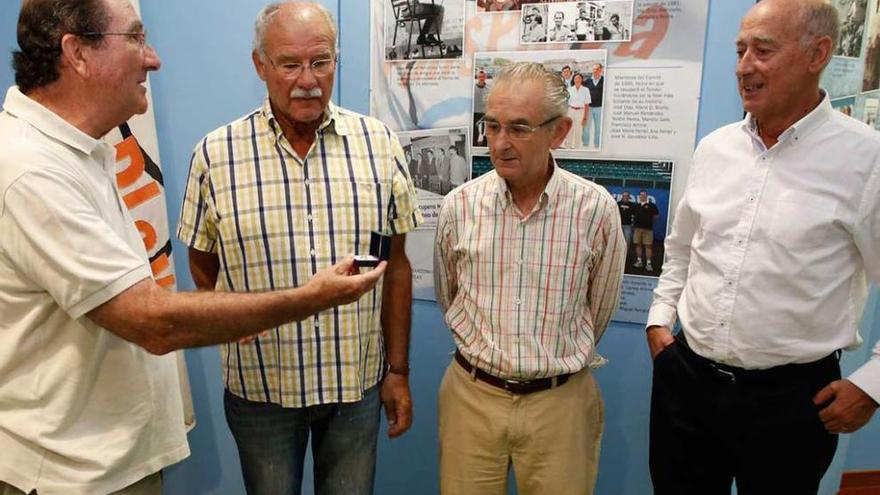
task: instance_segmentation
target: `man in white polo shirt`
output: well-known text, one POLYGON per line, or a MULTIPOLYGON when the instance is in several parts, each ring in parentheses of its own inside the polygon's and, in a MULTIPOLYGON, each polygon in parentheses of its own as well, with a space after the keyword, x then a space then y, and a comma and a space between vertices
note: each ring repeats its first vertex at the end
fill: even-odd
POLYGON ((159 69, 159 57, 146 42, 142 23, 128 0, 24 0, 18 23, 18 50, 13 54, 16 85, 8 90, 0 120, 0 382, 0 494, 162 494, 160 470, 189 455, 175 360, 170 350, 234 340, 335 305, 353 301, 374 285, 384 267, 362 275, 348 275, 353 268, 350 259, 320 273, 301 288, 260 294, 173 294, 154 283, 143 243, 115 188, 115 150, 99 138, 148 107, 144 83, 149 72, 159 69))

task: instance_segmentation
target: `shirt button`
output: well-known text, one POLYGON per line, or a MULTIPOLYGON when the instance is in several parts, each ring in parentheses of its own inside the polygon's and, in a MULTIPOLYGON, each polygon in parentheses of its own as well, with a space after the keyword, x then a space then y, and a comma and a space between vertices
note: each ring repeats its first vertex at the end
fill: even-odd
POLYGON ((307 217, 308 221, 311 223, 313 221, 313 217, 310 213, 307 217))
POLYGON ((310 185, 310 180, 306 179, 305 181, 304 179, 304 185, 307 187, 311 186, 310 185))
POLYGON ((523 304, 522 303, 521 299, 516 299, 515 301, 515 305, 519 306, 519 305, 523 304))
POLYGON ((315 257, 316 253, 317 252, 313 249, 309 251, 311 252, 310 253, 312 257, 315 257))
POLYGON ((752 202, 754 202, 756 198, 754 196, 750 196, 752 197, 749 197, 749 201, 752 202))

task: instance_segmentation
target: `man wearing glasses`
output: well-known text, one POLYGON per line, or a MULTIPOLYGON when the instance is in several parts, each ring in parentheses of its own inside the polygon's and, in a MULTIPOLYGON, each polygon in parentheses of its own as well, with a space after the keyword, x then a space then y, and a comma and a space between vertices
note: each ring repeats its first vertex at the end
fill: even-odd
POLYGON ((439 390, 440 481, 442 494, 507 494, 507 476, 512 463, 520 493, 592 493, 596 477, 604 414, 601 396, 590 370, 605 363, 595 348, 617 305, 626 251, 615 201, 605 189, 557 167, 551 151, 562 144, 572 125, 568 112, 568 92, 561 76, 536 63, 513 63, 500 70, 487 100, 485 123, 493 171, 462 186, 446 197, 439 213, 435 252, 435 289, 457 349, 439 390))
POLYGON ((189 247, 191 272, 199 289, 234 292, 258 292, 280 287, 296 287, 347 253, 369 254, 371 231, 391 235, 391 253, 383 284, 355 304, 320 313, 299 323, 273 327, 252 341, 226 345, 222 350, 226 418, 238 447, 245 483, 250 494, 298 493, 306 448, 311 436, 316 493, 372 493, 380 404, 384 404, 391 438, 399 436, 410 428, 412 408, 407 376, 411 296, 411 269, 404 250, 405 233, 421 222, 405 155, 396 137, 381 122, 335 106, 330 100, 335 71, 337 31, 330 13, 317 3, 288 1, 270 4, 261 11, 256 21, 253 63, 269 94, 264 104, 255 111, 212 132, 195 147, 177 234, 189 247))
POLYGON ((17 25, 19 50, 12 53, 16 84, 8 90, 0 118, 0 373, 0 494, 162 494, 161 469, 189 456, 175 355, 169 353, 177 349, 234 341, 288 321, 298 321, 326 308, 355 301, 372 288, 383 269, 352 277, 352 260, 343 261, 293 289, 250 294, 174 293, 159 286, 153 279, 143 240, 116 189, 116 150, 100 138, 135 115, 147 111, 146 77, 161 66, 157 52, 146 42, 143 25, 128 0, 24 0, 17 25))

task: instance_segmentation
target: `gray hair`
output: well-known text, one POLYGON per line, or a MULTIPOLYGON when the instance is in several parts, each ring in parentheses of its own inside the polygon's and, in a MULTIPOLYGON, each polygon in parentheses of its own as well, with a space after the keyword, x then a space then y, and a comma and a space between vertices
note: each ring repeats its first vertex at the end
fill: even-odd
POLYGON ((802 46, 806 47, 810 45, 815 39, 826 36, 830 37, 832 41, 832 51, 833 53, 839 41, 840 33, 840 26, 839 15, 836 7, 823 0, 809 2, 802 6, 800 26, 804 29, 801 39, 802 46))
POLYGON ((300 4, 312 6, 319 12, 324 19, 329 32, 332 38, 332 45, 334 57, 338 51, 337 47, 338 39, 338 32, 335 20, 329 10, 319 3, 313 1, 303 0, 283 0, 268 4, 260 11, 255 22, 254 32, 253 49, 261 58, 265 59, 265 42, 266 32, 272 19, 285 4, 300 4))
POLYGON ((540 82, 544 86, 545 94, 543 105, 546 112, 551 116, 567 116, 569 94, 564 80, 560 74, 549 69, 540 63, 532 62, 516 62, 505 66, 495 75, 495 82, 490 94, 505 82, 518 85, 528 81, 540 82))

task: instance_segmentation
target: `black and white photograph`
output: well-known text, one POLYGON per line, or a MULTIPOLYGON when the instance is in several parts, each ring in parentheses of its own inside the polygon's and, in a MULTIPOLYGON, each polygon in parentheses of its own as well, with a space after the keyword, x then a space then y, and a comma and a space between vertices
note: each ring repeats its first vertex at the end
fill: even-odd
POLYGON ((630 41, 631 37, 633 5, 632 0, 608 0, 604 1, 582 1, 524 5, 521 12, 521 29, 520 42, 524 44, 540 43, 607 42, 622 41, 630 41))
POLYGON ((464 0, 385 0, 385 13, 384 52, 386 61, 401 61, 427 59, 454 59, 461 58, 463 53, 464 11, 464 0))
POLYGON ((544 4, 525 5, 522 11, 521 22, 520 39, 521 43, 543 43, 547 41, 547 26, 548 28, 547 18, 548 6, 544 4))
POLYGON ((490 14, 494 13, 517 12, 524 10, 530 5, 538 4, 557 3, 570 0, 476 0, 476 11, 478 14, 485 13, 490 14))
POLYGON ((527 61, 539 62, 551 70, 558 72, 564 80, 569 92, 569 103, 567 116, 574 122, 561 148, 571 150, 597 151, 601 149, 601 143, 607 50, 573 50, 565 51, 486 52, 475 54, 473 96, 473 147, 484 148, 488 145, 483 120, 485 113, 485 99, 492 85, 494 74, 504 66, 512 62, 527 61))
MULTIPOLYGON (((450 191, 470 179, 470 160, 467 143, 467 128, 447 128, 397 133, 402 146, 410 175, 416 188, 422 191, 426 191, 437 197, 443 197, 450 191)), ((423 199, 420 191, 420 204, 423 199)))
POLYGON ((858 58, 861 54, 867 15, 867 6, 868 0, 832 0, 838 11, 841 23, 840 32, 840 40, 834 56, 851 57, 858 58))

